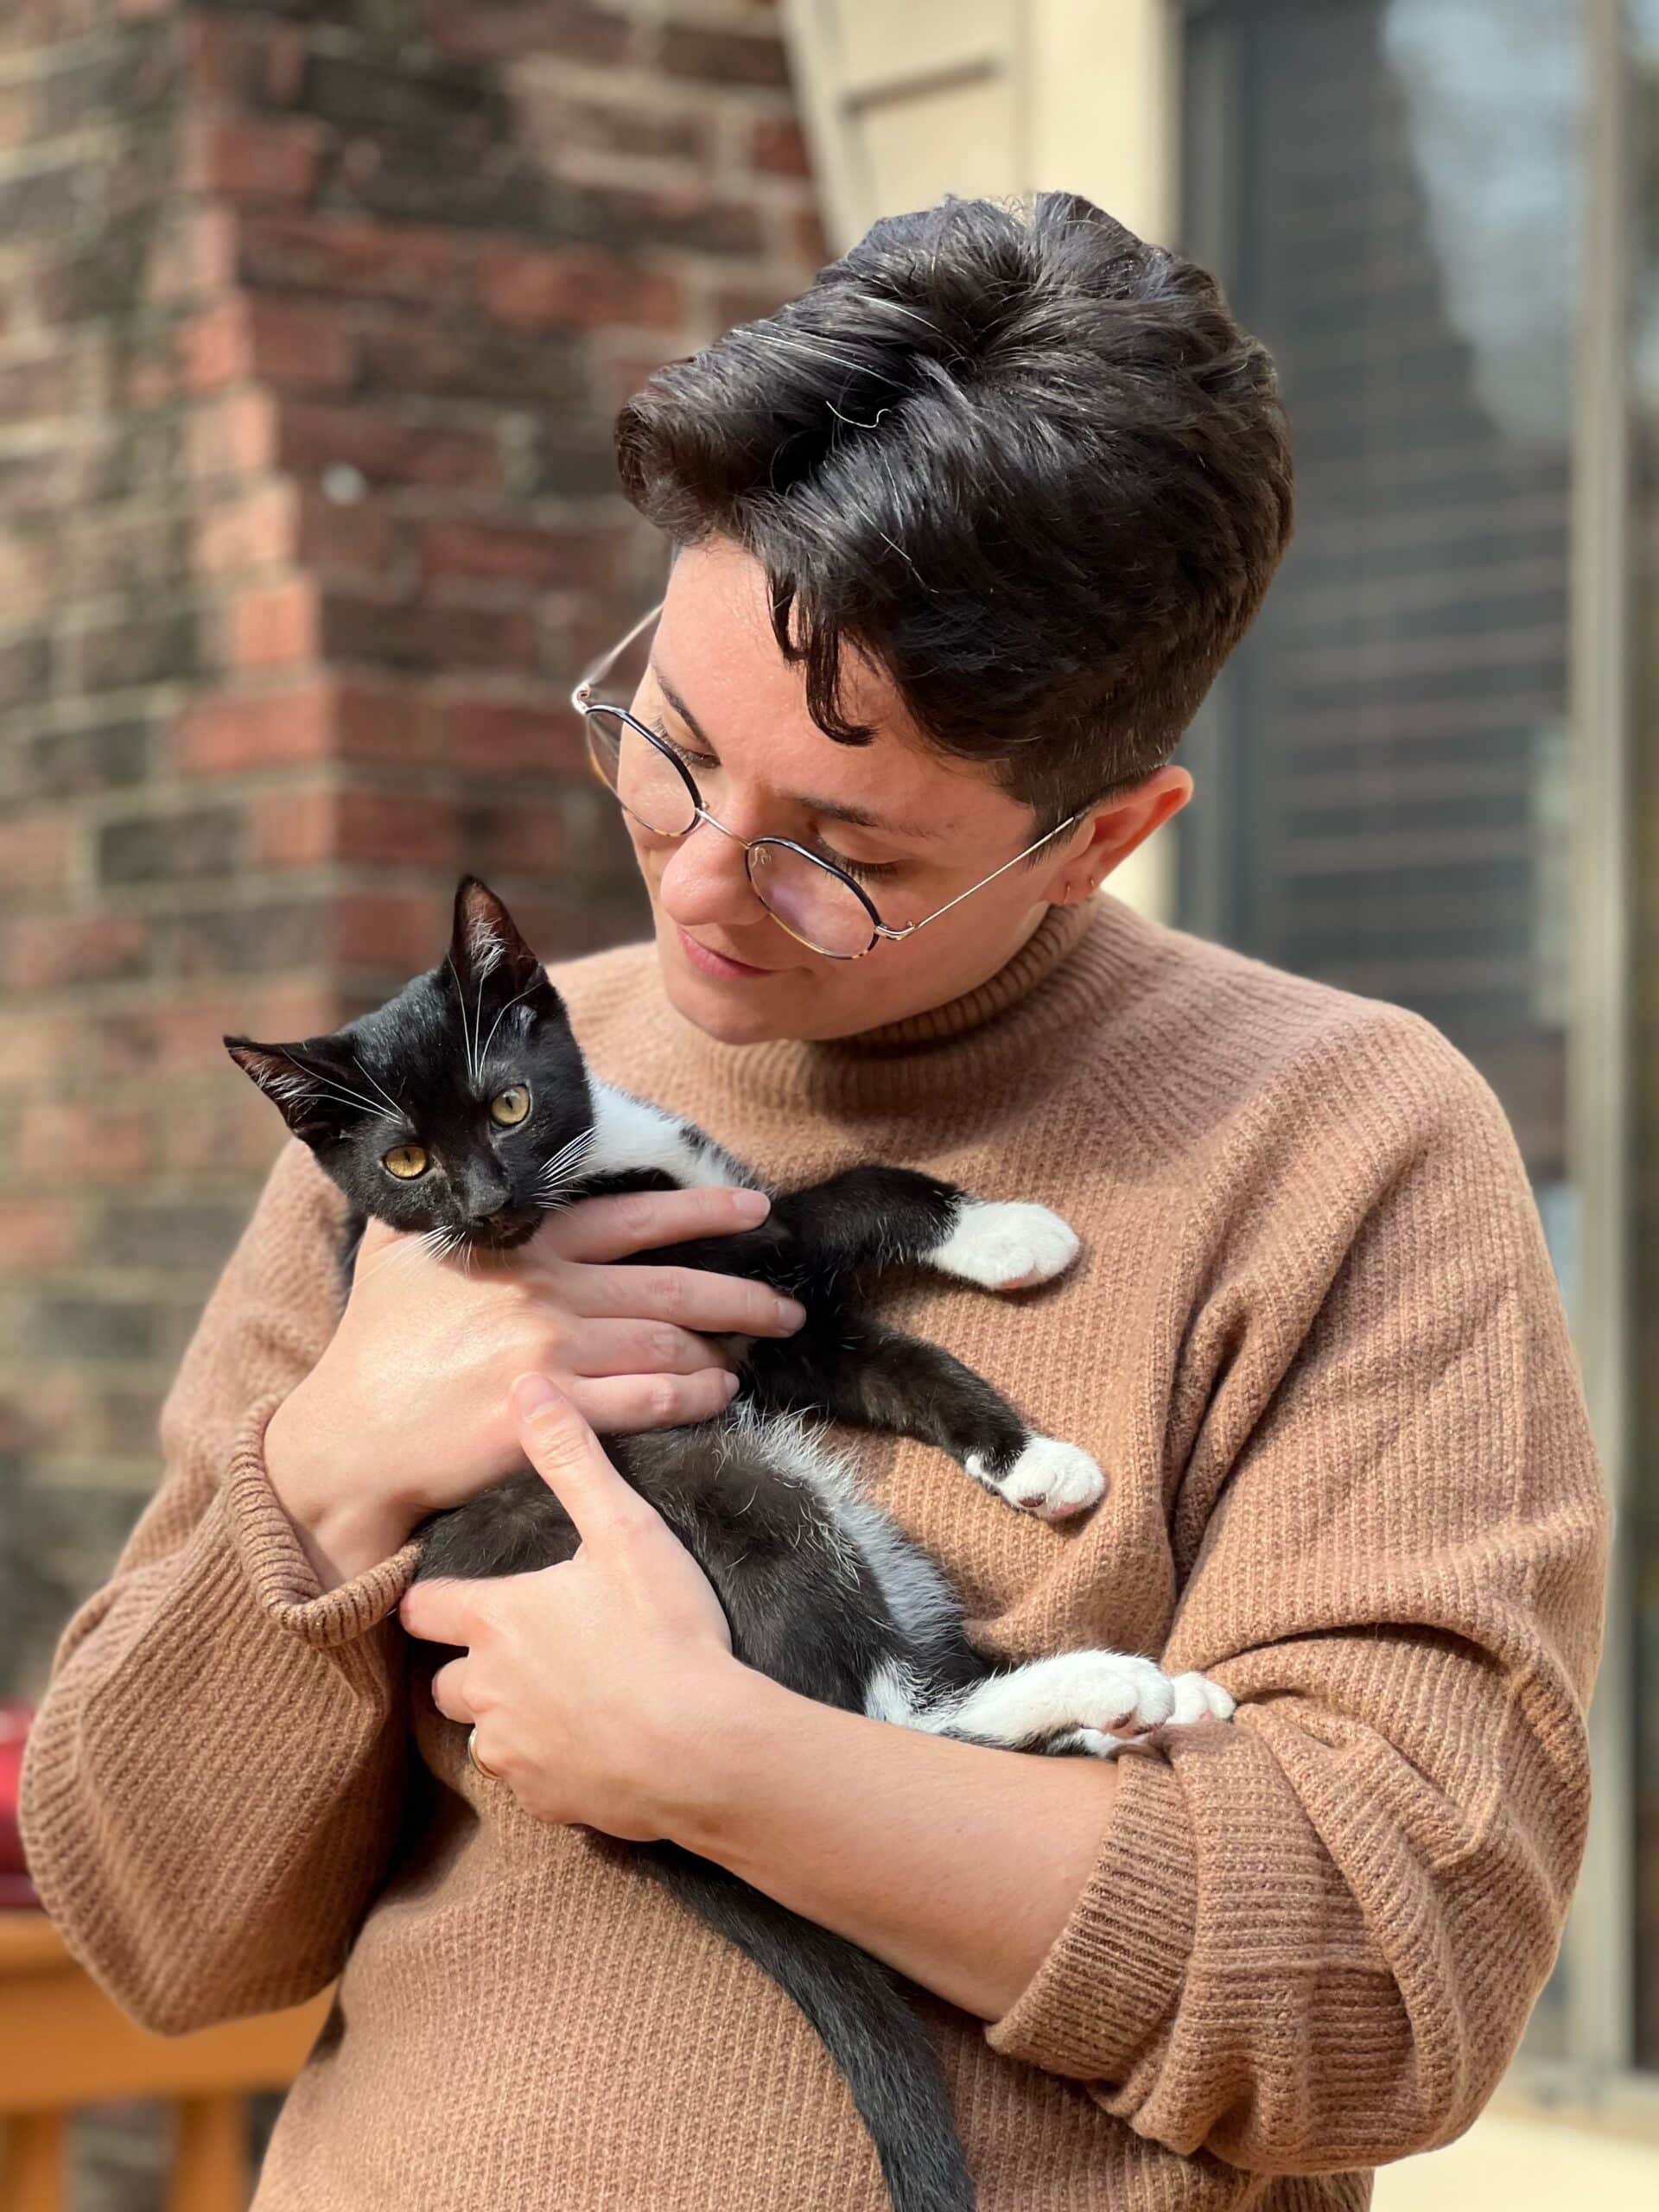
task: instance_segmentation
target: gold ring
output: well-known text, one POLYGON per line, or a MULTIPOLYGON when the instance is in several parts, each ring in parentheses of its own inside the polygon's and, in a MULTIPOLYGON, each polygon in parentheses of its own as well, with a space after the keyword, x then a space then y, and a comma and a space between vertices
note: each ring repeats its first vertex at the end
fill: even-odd
POLYGON ((470 1727, 467 1741, 467 1754, 470 1763, 481 1777, 491 1781, 499 1780, 500 1777, 479 1757, 476 1745, 478 1730, 475 1724, 470 1727))

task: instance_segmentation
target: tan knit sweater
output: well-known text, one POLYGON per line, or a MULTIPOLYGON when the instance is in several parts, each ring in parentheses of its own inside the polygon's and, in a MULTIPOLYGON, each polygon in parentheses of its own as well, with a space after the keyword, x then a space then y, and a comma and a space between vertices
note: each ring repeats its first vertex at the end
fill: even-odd
MULTIPOLYGON (((596 1071, 689 1113, 772 1180, 787 1184, 874 1156, 1060 1209, 1086 1241, 1074 1276, 1021 1300, 925 1281, 892 1302, 1109 1471, 1110 1494, 1080 1529, 1019 1516, 925 1446, 870 1438, 856 1446, 872 1490, 944 1560, 990 1650, 1014 1657, 1103 1643, 1217 1673, 1240 1700, 1236 1723, 1122 1764, 1116 1811, 1071 1923, 1011 2012, 989 2028, 928 1999, 985 2212, 1359 2207, 1369 2166, 1453 2135, 1494 2086, 1552 1960, 1583 1840, 1588 1793, 1583 1710, 1598 1647, 1606 1516, 1560 1309, 1521 1164, 1492 1095, 1440 1037, 1414 1016, 1292 979, 1100 902, 1054 913, 1003 975, 954 1007, 847 1045, 718 1047, 664 1006, 649 950, 626 948, 556 973, 596 1071)), ((175 2031, 297 2000, 340 1975, 339 2004, 277 2126, 257 2203, 269 2212, 874 2212, 884 2202, 872 2152, 840 2081, 791 2004, 738 1955, 577 1832, 543 1828, 468 1771, 461 1732, 410 1694, 396 1606, 410 1554, 321 1597, 260 1464, 264 1421, 326 1344, 335 1318, 332 1190, 296 1147, 286 1153, 200 1327, 163 1421, 169 1472, 111 1580, 67 1630, 28 1757, 23 1814, 39 1886, 77 1953, 140 2019, 175 2031)))

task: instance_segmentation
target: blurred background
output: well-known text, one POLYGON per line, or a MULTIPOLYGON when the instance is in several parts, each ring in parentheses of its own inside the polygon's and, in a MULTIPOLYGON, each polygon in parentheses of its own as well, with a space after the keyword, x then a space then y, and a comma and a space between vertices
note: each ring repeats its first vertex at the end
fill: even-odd
MULTIPOLYGON (((1597 1731, 1597 1826, 1567 1946, 1503 2096, 1464 2144, 1383 2176, 1379 2205, 1659 2203, 1659 971, 1642 953, 1659 919, 1659 702, 1648 608, 1659 582, 1659 0, 0 0, 0 1694, 35 1695, 64 1615, 102 1576, 156 1478, 156 1414, 175 1362, 276 1147, 276 1117, 222 1058, 222 1030, 285 1036, 330 1027, 429 963, 458 868, 487 873, 551 957, 628 936, 642 919, 618 825, 585 772, 566 694, 582 662, 650 604, 664 556, 613 493, 609 418, 649 370, 794 293, 876 216, 959 193, 1069 186, 1209 266, 1279 360, 1296 439, 1300 522, 1266 608, 1185 743, 1199 798, 1110 887, 1165 919, 1427 1015, 1484 1071, 1516 1127, 1571 1315, 1622 1530, 1597 1731)), ((162 2071, 140 2052, 95 2069, 86 2028, 81 2100, 153 2088, 181 2113, 177 2212, 237 2201, 230 2094, 283 2077, 290 2042, 162 2071)), ((18 1913, 0 1917, 0 2034, 94 2001, 18 1913)), ((137 2112, 79 2137, 78 2202, 160 2203, 160 2137, 137 2112)), ((62 2083, 13 2071, 10 2205, 54 2205, 62 2083)))

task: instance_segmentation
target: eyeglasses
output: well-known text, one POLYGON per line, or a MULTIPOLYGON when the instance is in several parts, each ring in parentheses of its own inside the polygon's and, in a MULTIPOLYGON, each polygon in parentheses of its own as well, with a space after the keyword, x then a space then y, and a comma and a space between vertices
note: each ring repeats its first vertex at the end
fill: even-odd
POLYGON ((921 918, 897 927, 884 923, 865 889, 847 872, 791 839, 769 836, 747 840, 725 827, 706 809, 689 768, 671 746, 626 709, 594 697, 594 689, 661 613, 660 601, 589 671, 570 696, 574 708, 583 716, 590 756, 599 775, 628 816, 652 836, 680 839, 702 821, 743 849, 749 886, 767 912, 790 936, 823 957, 849 960, 862 957, 882 942, 900 943, 1015 867, 1081 820, 1089 809, 1078 810, 984 878, 921 918))

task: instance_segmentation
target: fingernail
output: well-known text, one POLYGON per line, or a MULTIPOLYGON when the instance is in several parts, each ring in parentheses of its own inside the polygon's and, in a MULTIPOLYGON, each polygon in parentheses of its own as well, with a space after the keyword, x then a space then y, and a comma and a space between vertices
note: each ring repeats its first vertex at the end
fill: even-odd
POLYGON ((803 1325, 806 1318, 805 1307, 792 1299, 781 1296, 778 1300, 778 1310, 780 1325, 787 1332, 798 1331, 803 1325))
POLYGON ((516 1414, 522 1420, 527 1420, 556 1404, 559 1395, 547 1376, 537 1374, 527 1374, 517 1379, 510 1390, 510 1401, 516 1414))
POLYGON ((734 1211, 741 1220, 748 1224, 757 1224, 765 1219, 770 1211, 771 1199, 766 1192, 750 1189, 741 1189, 734 1192, 734 1211))
POLYGON ((740 1385, 740 1378, 736 1374, 727 1372, 723 1377, 725 1395, 728 1402, 735 1395, 740 1385))

